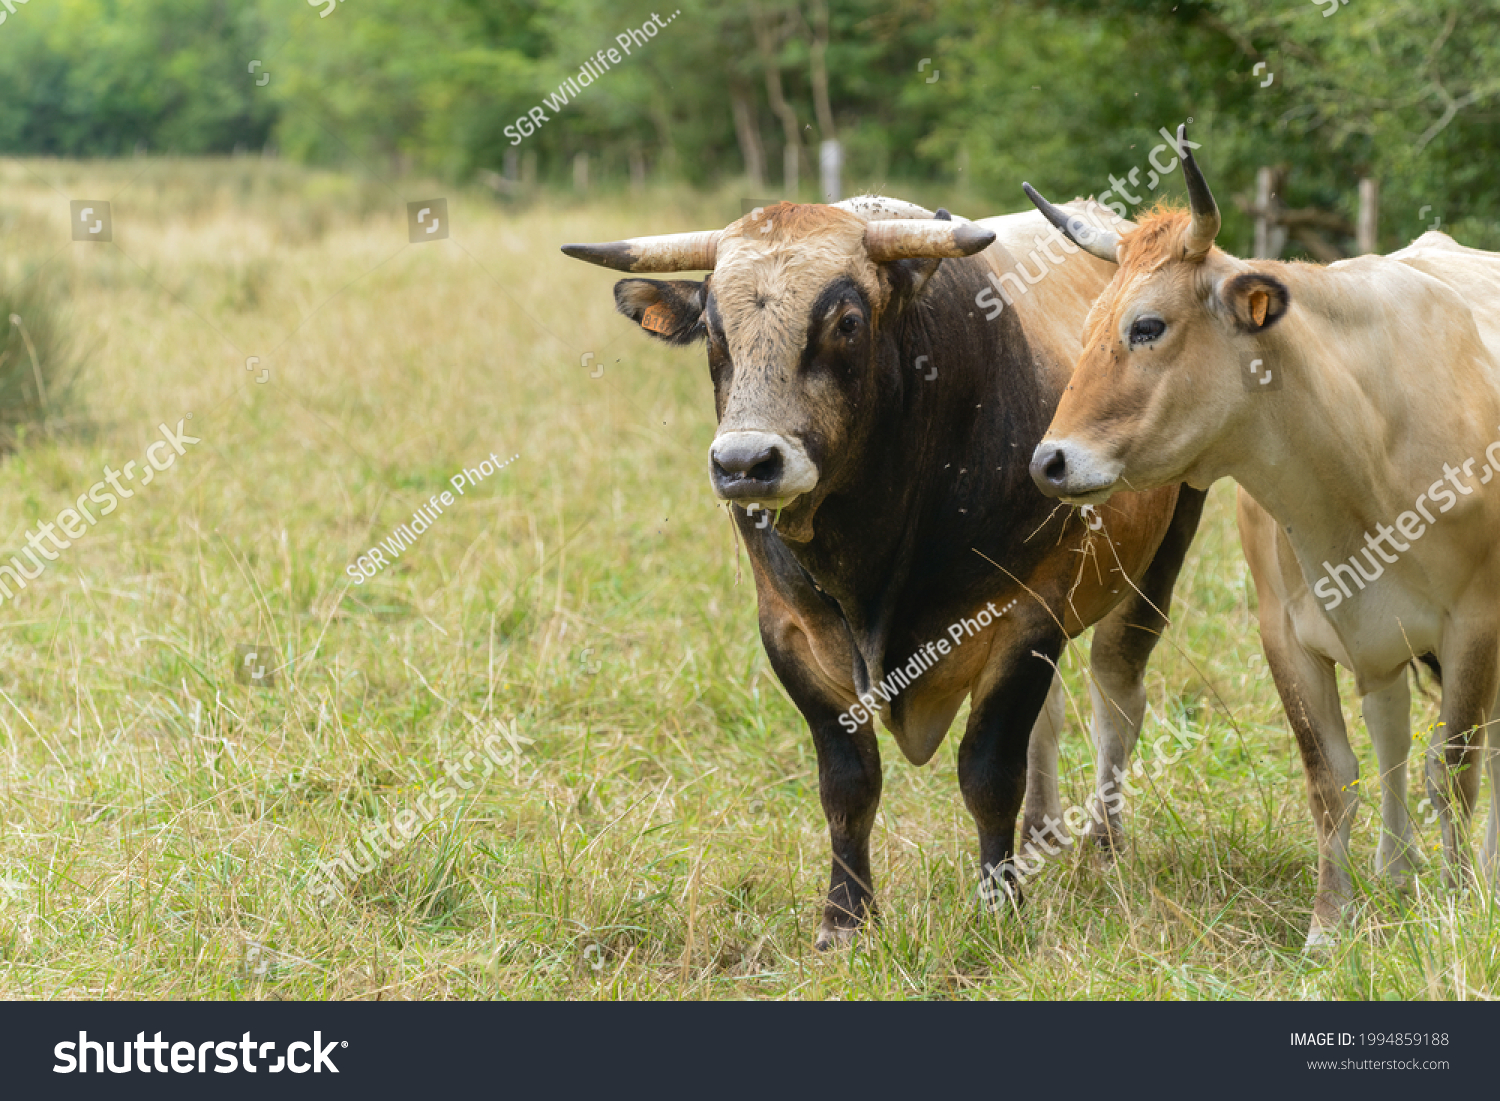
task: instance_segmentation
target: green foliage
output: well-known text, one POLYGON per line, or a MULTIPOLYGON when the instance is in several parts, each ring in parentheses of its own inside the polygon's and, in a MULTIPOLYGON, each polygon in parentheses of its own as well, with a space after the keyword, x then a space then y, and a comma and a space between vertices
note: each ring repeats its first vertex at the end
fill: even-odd
POLYGON ((271 104, 247 69, 267 31, 252 8, 220 0, 54 0, 21 8, 0 27, 0 148, 13 152, 59 155, 109 155, 129 152, 142 142, 147 148, 189 154, 228 150, 236 144, 263 145, 275 118, 271 104))
MULTIPOLYGON (((330 10, 296 0, 55 0, 22 8, 0 27, 0 150, 26 154, 109 155, 137 148, 200 154, 273 143, 297 159, 385 174, 417 169, 464 181, 535 156, 542 185, 566 182, 575 153, 589 152, 593 181, 623 182, 631 164, 705 188, 741 178, 749 155, 731 103, 745 103, 765 160, 764 195, 779 194, 785 133, 766 82, 774 72, 797 124, 802 198, 814 198, 817 146, 826 127, 815 108, 814 66, 820 5, 812 0, 756 0, 730 6, 683 0, 681 7, 600 0, 357 0, 330 10), (584 63, 656 13, 670 23, 557 109, 543 105, 584 63), (516 121, 541 105, 547 121, 517 141, 516 121)), ((1286 168, 1285 204, 1355 214, 1357 180, 1369 174, 1382 183, 1382 247, 1397 247, 1440 218, 1473 245, 1500 245, 1500 191, 1489 168, 1499 151, 1500 0, 1385 0, 1332 8, 1329 0, 1263 6, 1258 0, 1208 0, 1171 6, 1139 0, 829 0, 826 63, 833 124, 846 149, 845 187, 906 191, 975 214, 1018 208, 1023 177, 1055 195, 1102 193, 1113 177, 1144 182, 1160 132, 1188 119, 1227 216, 1225 244, 1244 252, 1250 243, 1247 205, 1258 166, 1286 168)), ((1181 193, 1176 172, 1155 193, 1181 193)))

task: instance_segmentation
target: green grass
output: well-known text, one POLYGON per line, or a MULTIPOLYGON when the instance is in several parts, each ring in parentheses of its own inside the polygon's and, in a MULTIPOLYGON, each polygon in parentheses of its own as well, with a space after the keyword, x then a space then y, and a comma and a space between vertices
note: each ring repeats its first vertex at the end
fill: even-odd
MULTIPOLYGON (((703 354, 651 344, 612 312, 611 274, 560 257, 558 244, 725 224, 739 213, 737 196, 653 192, 641 198, 505 210, 486 194, 307 173, 277 163, 148 161, 0 163, 5 285, 44 261, 66 288, 72 346, 89 350, 74 398, 93 431, 32 437, 0 466, 0 561, 18 552, 28 525, 56 514, 188 411, 200 444, 81 539, 0 614, 0 997, 345 998, 1446 998, 1490 996, 1500 975, 1500 920, 1489 901, 1444 893, 1434 860, 1406 898, 1364 882, 1365 916, 1336 951, 1302 954, 1314 883, 1314 844, 1297 755, 1260 655, 1229 485, 1217 486, 1180 586, 1175 621, 1149 672, 1153 738, 1166 718, 1205 735, 1130 813, 1131 849, 1112 867, 1082 856, 1058 860, 1034 880, 1020 916, 978 911, 976 840, 956 786, 954 737, 926 769, 909 767, 886 737, 886 789, 873 849, 883 920, 852 953, 811 951, 829 864, 810 737, 768 667, 757 637, 752 579, 704 477, 714 412, 703 354), (529 743, 335 901, 320 906, 309 876, 506 723, 529 743), (356 587, 344 568, 490 451, 522 457, 451 506, 397 563, 356 587), (66 197, 112 200, 115 245, 68 244, 66 197), (408 246, 404 199, 448 196, 453 240, 408 246), (247 687, 233 676, 238 645, 273 653, 274 687, 247 687)), ((1082 646, 1063 659, 1073 704, 1064 752, 1065 805, 1091 790, 1082 646)), ((1372 863, 1377 821, 1373 754, 1353 706, 1348 712, 1368 794, 1354 837, 1362 870, 1372 863)))

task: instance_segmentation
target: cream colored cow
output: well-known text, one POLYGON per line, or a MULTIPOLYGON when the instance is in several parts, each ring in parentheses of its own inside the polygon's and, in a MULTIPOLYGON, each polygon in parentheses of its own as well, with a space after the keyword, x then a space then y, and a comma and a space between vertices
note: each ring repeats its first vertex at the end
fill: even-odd
MULTIPOLYGON (((1100 503, 1121 489, 1142 490, 1183 481, 1200 489, 1231 476, 1253 500, 1242 503, 1241 524, 1258 590, 1266 655, 1304 761, 1321 856, 1309 944, 1328 939, 1352 899, 1347 849, 1358 774, 1339 706, 1335 664, 1353 672, 1388 783, 1379 863, 1398 878, 1411 868, 1401 768, 1408 748, 1406 667, 1427 655, 1442 666, 1442 719, 1428 764, 1428 788, 1441 823, 1449 882, 1466 880, 1470 866, 1467 832, 1486 761, 1493 789, 1500 780, 1500 757, 1484 751, 1486 726, 1497 716, 1500 656, 1500 255, 1463 248, 1441 233, 1428 233, 1402 252, 1319 265, 1238 259, 1213 246, 1220 220, 1210 190, 1184 147, 1191 211, 1156 213, 1123 237, 1099 230, 1026 189, 1046 214, 1091 253, 1119 263, 1114 279, 1088 315, 1081 358, 1031 467, 1042 491, 1075 503, 1100 503)), ((1492 800, 1481 866, 1491 886, 1500 878, 1500 805, 1492 800)))

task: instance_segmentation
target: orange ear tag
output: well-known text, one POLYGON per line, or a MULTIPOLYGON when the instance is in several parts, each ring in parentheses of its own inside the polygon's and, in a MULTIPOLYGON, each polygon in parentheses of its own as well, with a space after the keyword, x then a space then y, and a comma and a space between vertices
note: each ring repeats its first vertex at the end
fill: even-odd
POLYGON ((645 310, 640 322, 641 326, 647 330, 661 334, 670 334, 674 329, 673 319, 670 309, 663 303, 657 302, 645 310))
POLYGON ((1269 296, 1264 291, 1253 291, 1250 297, 1250 307, 1253 318, 1257 326, 1263 326, 1268 312, 1269 296))

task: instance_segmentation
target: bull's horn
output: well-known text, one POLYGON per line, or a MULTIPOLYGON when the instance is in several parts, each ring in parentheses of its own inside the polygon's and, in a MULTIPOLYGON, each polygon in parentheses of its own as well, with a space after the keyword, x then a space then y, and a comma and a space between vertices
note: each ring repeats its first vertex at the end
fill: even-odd
POLYGON ((1116 233, 1096 227, 1080 215, 1062 210, 1047 200, 1028 183, 1023 182, 1023 190, 1045 217, 1079 247, 1100 259, 1113 263, 1118 263, 1117 251, 1120 238, 1116 233))
POLYGON ((869 258, 876 262, 921 258, 954 258, 970 256, 989 246, 996 239, 996 234, 973 223, 941 220, 886 219, 867 223, 863 241, 869 258))
POLYGON ((1215 200, 1190 151, 1185 144, 1185 125, 1178 125, 1177 144, 1181 154, 1184 179, 1188 190, 1192 221, 1183 241, 1185 259, 1198 260, 1207 255, 1221 226, 1221 219, 1215 200))
POLYGON ((568 256, 618 271, 634 273, 662 273, 714 269, 718 243, 723 231, 717 230, 651 236, 601 244, 572 244, 563 246, 561 251, 568 256))

